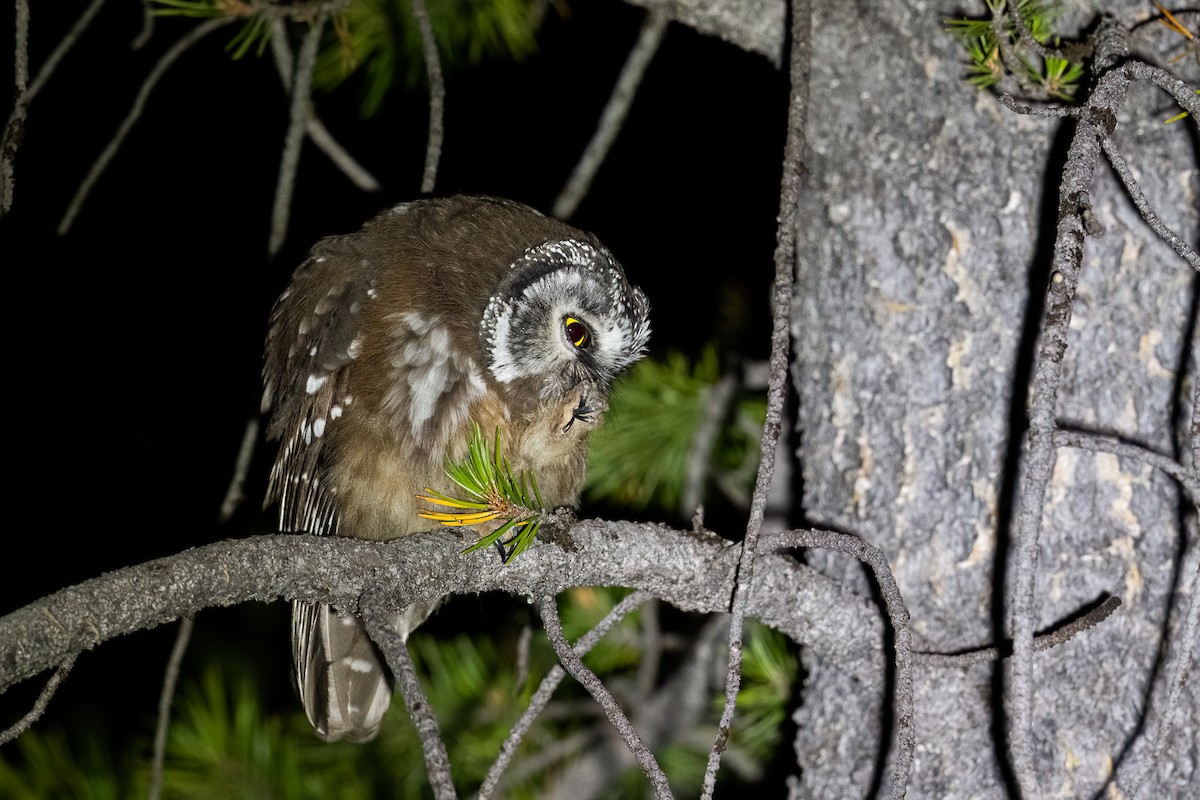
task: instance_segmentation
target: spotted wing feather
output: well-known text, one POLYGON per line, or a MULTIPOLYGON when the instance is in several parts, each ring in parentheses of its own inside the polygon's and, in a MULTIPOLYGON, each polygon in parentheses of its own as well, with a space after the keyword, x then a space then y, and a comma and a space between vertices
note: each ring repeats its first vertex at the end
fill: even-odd
MULTIPOLYGON (((361 320, 367 305, 375 297, 371 264, 351 237, 338 237, 318 243, 272 311, 266 349, 262 411, 272 413, 267 436, 283 440, 270 477, 266 503, 279 502, 281 530, 337 534, 340 522, 334 491, 325 474, 325 448, 331 426, 336 426, 353 401, 348 368, 362 350, 361 320)), ((376 736, 390 701, 391 682, 357 615, 339 613, 325 603, 293 603, 292 647, 297 684, 307 716, 319 736, 328 741, 368 741, 376 736)))
POLYGON ((320 242, 296 272, 290 285, 273 308, 266 347, 262 411, 272 413, 267 432, 268 438, 283 440, 270 477, 266 503, 279 502, 281 530, 336 534, 339 520, 332 498, 332 487, 324 485, 321 466, 327 427, 335 425, 352 401, 347 366, 356 358, 361 347, 360 326, 365 305, 372 299, 374 281, 369 263, 355 245, 353 237, 336 237, 320 242))

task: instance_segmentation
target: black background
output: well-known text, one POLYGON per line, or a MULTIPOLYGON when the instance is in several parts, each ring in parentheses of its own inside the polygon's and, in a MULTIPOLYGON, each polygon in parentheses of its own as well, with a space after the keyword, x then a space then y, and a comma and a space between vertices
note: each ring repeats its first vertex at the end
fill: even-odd
MULTIPOLYGON (((233 61, 223 49, 237 28, 222 28, 185 54, 153 91, 142 116, 64 238, 54 230, 87 171, 118 127, 155 62, 195 22, 160 18, 150 43, 136 53, 129 47, 142 25, 140 3, 110 1, 32 104, 16 161, 15 206, 0 223, 0 267, 7 309, 7 525, 0 570, 0 614, 103 572, 221 539, 272 531, 272 518, 259 509, 271 448, 259 447, 246 487, 248 500, 230 524, 215 521, 247 420, 257 413, 262 345, 268 311, 291 270, 320 236, 354 230, 377 210, 418 196, 428 124, 425 88, 390 94, 379 117, 364 121, 358 114, 358 81, 316 101, 318 112, 336 137, 385 185, 378 195, 361 193, 310 144, 302 153, 287 243, 274 264, 266 256, 271 210, 288 108, 270 55, 233 61)), ((573 222, 597 233, 651 298, 654 356, 675 348, 691 353, 716 339, 727 359, 766 356, 769 333, 768 306, 787 95, 786 78, 765 59, 673 23, 648 72, 625 127, 573 222)), ((547 211, 589 139, 645 13, 617 2, 572 1, 569 19, 548 12, 536 55, 520 63, 495 60, 448 74, 444 145, 436 191, 506 195, 547 211)), ((174 629, 170 626, 111 642, 83 656, 51 706, 49 722, 102 719, 110 731, 149 730, 174 629)), ((276 664, 281 677, 287 670, 287 608, 280 603, 200 614, 195 652, 276 664)), ((32 4, 30 70, 35 73, 85 3, 32 4)), ((45 677, 20 684, 0 699, 0 728, 26 711, 45 677)), ((11 88, 12 52, 3 45, 0 79, 11 88)), ((12 43, 12 11, 0 23, 3 42, 12 43)))

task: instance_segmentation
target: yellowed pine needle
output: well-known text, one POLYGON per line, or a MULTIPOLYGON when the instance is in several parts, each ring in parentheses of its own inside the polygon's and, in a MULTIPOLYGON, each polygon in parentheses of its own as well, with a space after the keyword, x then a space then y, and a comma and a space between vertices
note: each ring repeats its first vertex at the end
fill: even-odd
POLYGON ((436 521, 448 526, 462 526, 479 524, 493 520, 500 516, 499 512, 490 510, 473 513, 451 513, 427 511, 417 513, 420 517, 436 521))
POLYGON ((1152 3, 1165 17, 1157 20, 1162 24, 1175 32, 1184 36, 1190 40, 1194 40, 1195 36, 1168 10, 1157 2, 1152 3))

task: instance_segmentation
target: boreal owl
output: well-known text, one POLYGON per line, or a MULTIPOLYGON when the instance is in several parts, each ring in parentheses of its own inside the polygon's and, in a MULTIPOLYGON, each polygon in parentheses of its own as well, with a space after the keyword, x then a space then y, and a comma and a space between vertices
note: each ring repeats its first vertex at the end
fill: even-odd
MULTIPOLYGON (((583 482, 588 434, 602 418, 613 378, 643 354, 649 334, 648 305, 644 292, 629 284, 621 266, 595 237, 517 203, 494 198, 461 196, 404 203, 370 220, 359 232, 320 240, 296 272, 272 311, 265 355, 263 412, 270 412, 268 437, 281 440, 266 499, 279 504, 280 529, 386 540, 429 529, 416 499, 427 487, 451 495, 456 490, 444 473, 445 461, 464 457, 472 422, 489 434, 498 429, 514 474, 528 469, 535 475, 546 507, 576 505, 583 482)), ((298 602, 293 605, 293 652, 297 683, 306 712, 318 735, 327 740, 367 741, 376 735, 392 695, 391 679, 357 617, 322 604, 298 602)), ((395 620, 404 637, 430 613, 430 607, 410 607, 395 620)))

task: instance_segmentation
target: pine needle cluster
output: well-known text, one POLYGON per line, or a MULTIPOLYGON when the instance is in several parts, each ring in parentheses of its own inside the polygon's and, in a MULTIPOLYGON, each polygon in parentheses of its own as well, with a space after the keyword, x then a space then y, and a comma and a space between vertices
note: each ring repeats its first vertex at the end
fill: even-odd
POLYGON ((493 445, 489 448, 478 423, 473 423, 468 439, 468 454, 462 462, 447 462, 445 469, 447 476, 466 493, 466 498, 453 497, 428 488, 416 499, 456 511, 421 511, 418 516, 452 527, 473 526, 504 519, 500 526, 463 551, 467 554, 488 546, 497 546, 506 564, 531 545, 541 525, 545 507, 533 472, 525 471, 515 476, 508 461, 502 452, 500 431, 496 430, 493 445))
POLYGON ((1012 94, 1044 99, 1073 100, 1083 71, 1083 64, 1049 52, 1045 48, 1057 48, 1060 42, 1052 24, 1062 11, 1056 3, 1039 0, 985 0, 990 14, 989 18, 946 20, 947 29, 960 40, 970 60, 967 67, 968 81, 979 88, 993 88, 1012 94), (1013 16, 1018 16, 1034 45, 1022 37, 1013 16))

